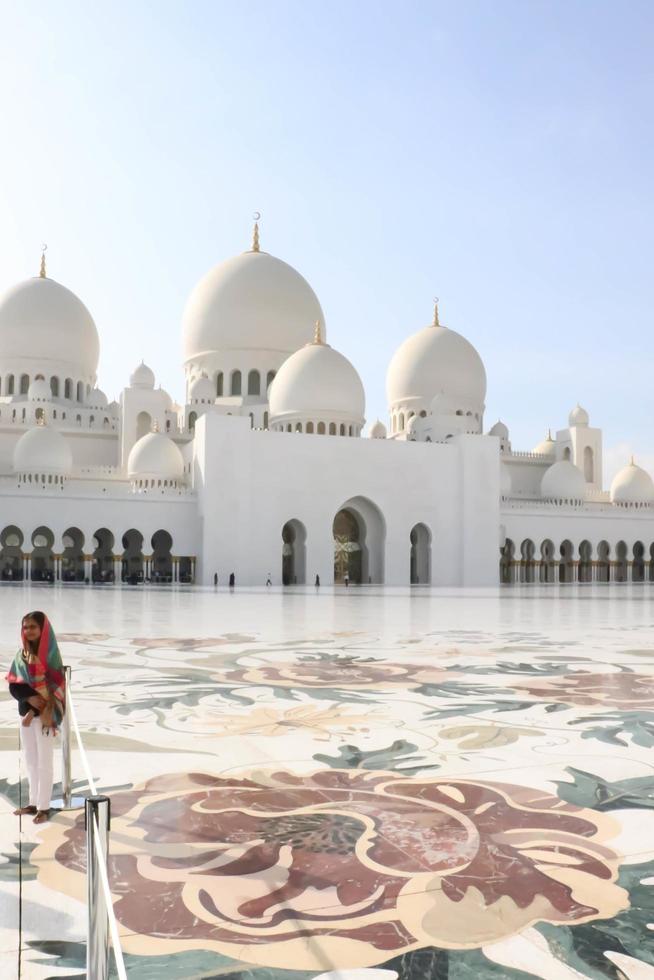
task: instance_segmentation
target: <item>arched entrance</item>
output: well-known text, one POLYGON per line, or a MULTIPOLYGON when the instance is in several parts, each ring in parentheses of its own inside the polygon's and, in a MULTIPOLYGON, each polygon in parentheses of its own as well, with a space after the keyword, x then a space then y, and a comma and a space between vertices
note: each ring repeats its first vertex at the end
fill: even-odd
POLYGON ((610 547, 607 541, 603 540, 598 544, 597 553, 598 558, 597 567, 597 580, 603 582, 610 582, 610 547))
POLYGON ((500 550, 501 555, 500 560, 500 583, 504 585, 512 584, 514 579, 514 565, 515 547, 514 542, 507 537, 504 544, 500 550))
POLYGON ((533 540, 529 539, 524 539, 521 544, 520 580, 524 583, 533 583, 535 580, 535 546, 533 540))
POLYGON ((31 580, 37 582, 54 582, 54 556, 53 552, 54 534, 48 527, 41 526, 32 533, 31 580))
POLYGON ((633 582, 643 582, 645 579, 645 562, 644 557, 645 549, 643 543, 638 541, 633 544, 633 551, 632 574, 631 578, 633 582))
POLYGON ((282 531, 282 582, 284 586, 299 584, 305 584, 306 578, 306 530, 301 521, 293 519, 284 524, 282 531))
POLYGON ((571 542, 566 539, 560 544, 559 580, 560 583, 572 583, 574 580, 574 548, 571 542))
POLYGON ((63 539, 63 549, 61 561, 61 579, 65 582, 79 582, 84 581, 84 536, 79 528, 71 527, 64 532, 63 539))
POLYGON ((616 559, 614 573, 614 579, 618 582, 627 582, 627 559, 628 549, 626 543, 623 541, 619 541, 616 546, 616 559))
POLYGON ((554 544, 550 539, 545 539, 541 544, 540 583, 554 583, 555 579, 554 544))
POLYGON ((124 550, 122 557, 122 580, 130 584, 137 584, 143 581, 143 574, 144 562, 142 549, 143 541, 143 535, 138 531, 134 529, 130 529, 123 535, 122 542, 124 550))
POLYGON ((114 581, 113 549, 114 545, 114 537, 111 531, 106 528, 101 528, 96 531, 93 538, 94 550, 93 554, 92 575, 93 582, 98 582, 102 583, 114 581))
POLYGON ((17 527, 12 525, 4 528, 0 535, 0 576, 3 581, 22 581, 24 576, 22 547, 24 538, 22 533, 17 527))
POLYGON ((431 534, 427 526, 423 523, 418 523, 411 529, 410 536, 410 584, 415 585, 428 585, 431 581, 431 534))
POLYGON ((351 583, 364 584, 382 584, 384 579, 385 522, 379 509, 369 499, 362 497, 355 497, 345 502, 335 516, 332 529, 334 546, 334 583, 343 583, 347 574, 351 583))
POLYGON ((579 546, 578 581, 582 583, 588 583, 592 582, 592 544, 587 540, 583 540, 579 546))
POLYGON ((171 550, 173 542, 171 535, 166 531, 160 528, 153 536, 151 542, 152 548, 151 571, 150 576, 152 582, 156 584, 172 583, 173 573, 171 550))

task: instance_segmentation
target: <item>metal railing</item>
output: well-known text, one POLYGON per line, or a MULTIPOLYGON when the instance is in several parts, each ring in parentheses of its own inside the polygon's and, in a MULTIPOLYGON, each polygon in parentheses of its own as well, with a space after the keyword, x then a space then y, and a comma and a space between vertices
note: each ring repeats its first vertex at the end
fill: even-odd
POLYGON ((66 686, 66 709, 61 729, 62 741, 62 794, 61 809, 75 809, 85 806, 87 869, 87 980, 108 980, 110 969, 110 945, 113 951, 118 980, 127 980, 127 976, 108 877, 109 834, 110 826, 110 798, 99 794, 93 778, 79 728, 71 687, 71 667, 64 667, 66 686), (86 779, 92 795, 86 798, 73 796, 71 774, 71 726, 74 730, 86 779))

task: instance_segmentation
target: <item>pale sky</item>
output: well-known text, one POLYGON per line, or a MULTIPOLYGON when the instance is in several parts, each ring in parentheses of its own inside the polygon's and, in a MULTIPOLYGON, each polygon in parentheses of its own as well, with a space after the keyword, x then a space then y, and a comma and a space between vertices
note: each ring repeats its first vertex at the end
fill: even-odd
POLYGON ((309 280, 322 302, 331 344, 352 360, 365 383, 368 420, 386 419, 385 372, 392 353, 405 337, 430 322, 434 294, 441 298, 441 321, 465 335, 481 353, 488 375, 486 429, 500 416, 509 426, 514 449, 531 449, 547 430, 565 426, 569 409, 579 400, 603 431, 610 473, 634 451, 637 461, 654 469, 651 302, 653 239, 654 6, 647 2, 367 2, 265 0, 261 2, 26 2, 0 1, 0 290, 38 271, 41 241, 48 242, 48 274, 75 291, 93 314, 101 336, 100 386, 114 398, 142 357, 175 398, 183 397, 180 339, 182 309, 191 288, 211 266, 249 246, 253 210, 261 210, 262 248, 291 263, 309 280))

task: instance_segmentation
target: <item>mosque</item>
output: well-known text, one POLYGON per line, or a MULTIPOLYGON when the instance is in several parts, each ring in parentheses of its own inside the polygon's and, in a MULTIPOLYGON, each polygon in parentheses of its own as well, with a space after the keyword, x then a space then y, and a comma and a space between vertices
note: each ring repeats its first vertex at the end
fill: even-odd
POLYGON ((464 336, 440 323, 437 307, 431 323, 409 336, 391 356, 387 376, 388 427, 378 420, 366 428, 364 388, 353 364, 330 345, 320 302, 306 280, 288 264, 260 249, 257 224, 250 249, 211 268, 191 292, 182 321, 185 404, 176 404, 144 362, 136 367, 116 402, 97 387, 100 338, 90 311, 72 291, 48 277, 43 255, 39 275, 11 287, 0 300, 0 578, 4 581, 188 584, 226 584, 231 573, 239 585, 343 583, 461 587, 531 582, 654 581, 654 482, 634 461, 615 475, 609 491, 602 489, 602 433, 577 404, 566 425, 528 452, 513 450, 507 427, 499 421, 484 433, 485 369, 479 354, 464 336))

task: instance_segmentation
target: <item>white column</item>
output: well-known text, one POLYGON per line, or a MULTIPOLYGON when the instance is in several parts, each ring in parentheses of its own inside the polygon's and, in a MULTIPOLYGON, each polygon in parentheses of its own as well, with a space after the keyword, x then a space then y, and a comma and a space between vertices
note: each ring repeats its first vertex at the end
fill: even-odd
POLYGON ((114 557, 113 560, 114 584, 121 584, 122 568, 122 559, 119 557, 114 557))

